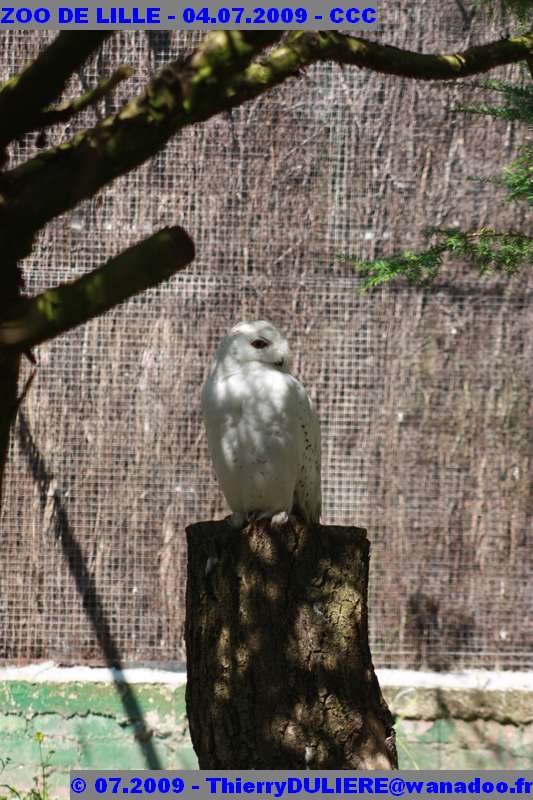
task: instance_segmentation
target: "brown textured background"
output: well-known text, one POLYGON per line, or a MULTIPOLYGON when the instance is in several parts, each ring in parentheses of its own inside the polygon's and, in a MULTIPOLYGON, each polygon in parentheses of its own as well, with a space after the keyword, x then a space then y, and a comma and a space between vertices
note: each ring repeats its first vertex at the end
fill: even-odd
MULTIPOLYGON (((322 63, 242 109, 183 132, 159 156, 46 228, 24 270, 30 293, 82 273, 163 225, 182 223, 197 243, 197 261, 184 274, 38 351, 39 369, 16 426, 7 481, 0 553, 0 659, 11 662, 53 658, 62 663, 102 663, 118 652, 125 662, 180 662, 183 658, 183 603, 185 583, 185 524, 227 513, 209 464, 200 420, 199 391, 218 340, 231 325, 243 318, 268 318, 288 333, 295 356, 295 368, 317 403, 323 426, 324 522, 366 526, 372 544, 370 620, 374 661, 380 666, 529 668, 533 649, 532 565, 533 311, 531 279, 475 281, 461 265, 450 266, 431 295, 397 286, 360 297, 347 254, 367 258, 423 244, 421 230, 428 224, 530 229, 526 209, 505 204, 502 190, 466 179, 468 175, 491 176, 516 154, 525 130, 511 123, 452 113, 453 102, 483 95, 479 90, 415 82, 322 63)), ((434 53, 495 39, 514 29, 504 18, 490 20, 455 0, 383 3, 382 41, 434 53)), ((97 110, 101 117, 142 86, 153 69, 200 41, 199 33, 119 33, 68 87, 72 95, 122 63, 132 64, 136 74, 97 110)), ((7 77, 35 54, 53 32, 4 32, 0 76, 7 77)), ((36 153, 33 134, 13 148, 12 164, 36 153)), ((61 124, 50 133, 49 145, 68 139, 77 128, 61 124)), ((93 124, 95 111, 88 111, 76 125, 93 124)), ((518 74, 516 69, 491 72, 491 77, 518 74)))

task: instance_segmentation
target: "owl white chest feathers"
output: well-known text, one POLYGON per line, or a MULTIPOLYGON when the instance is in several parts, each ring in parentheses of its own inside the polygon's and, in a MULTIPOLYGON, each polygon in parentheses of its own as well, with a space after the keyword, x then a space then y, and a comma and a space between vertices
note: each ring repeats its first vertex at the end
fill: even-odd
POLYGON ((233 513, 232 520, 236 527, 244 524, 249 514, 281 520, 293 512, 309 523, 318 523, 321 510, 320 465, 320 427, 316 413, 303 385, 289 373, 290 355, 287 342, 280 332, 268 322, 258 321, 236 325, 221 343, 202 393, 202 407, 211 458, 220 486, 233 513))

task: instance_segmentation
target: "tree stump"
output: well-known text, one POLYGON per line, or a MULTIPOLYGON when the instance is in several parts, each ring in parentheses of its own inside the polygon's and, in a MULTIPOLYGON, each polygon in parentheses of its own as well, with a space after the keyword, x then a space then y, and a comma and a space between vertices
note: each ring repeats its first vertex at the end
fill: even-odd
POLYGON ((233 530, 226 521, 197 523, 187 528, 188 564, 186 611, 187 682, 186 703, 192 741, 202 769, 388 769, 397 767, 393 720, 379 688, 368 645, 367 606, 369 545, 364 528, 317 526, 309 529, 297 522, 276 530, 266 521, 251 524, 242 531, 233 530))

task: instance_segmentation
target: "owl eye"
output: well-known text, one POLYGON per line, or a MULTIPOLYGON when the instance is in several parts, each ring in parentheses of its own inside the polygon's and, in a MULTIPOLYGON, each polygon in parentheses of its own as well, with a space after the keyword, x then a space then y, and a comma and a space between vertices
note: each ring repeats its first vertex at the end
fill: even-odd
POLYGON ((251 344, 254 348, 258 349, 262 349, 268 346, 269 344, 270 343, 262 339, 256 339, 251 342, 251 344))

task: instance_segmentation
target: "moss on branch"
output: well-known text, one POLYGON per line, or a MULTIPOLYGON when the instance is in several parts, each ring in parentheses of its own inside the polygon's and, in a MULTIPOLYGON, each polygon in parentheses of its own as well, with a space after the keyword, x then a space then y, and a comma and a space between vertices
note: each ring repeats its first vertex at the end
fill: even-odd
POLYGON ((52 43, 41 52, 37 58, 0 88, 0 116, 2 123, 0 134, 0 152, 4 149, 9 143, 35 127, 43 110, 61 95, 69 78, 112 34, 112 32, 82 31, 60 32, 52 43))
POLYGON ((73 207, 81 200, 91 196, 115 178, 137 166, 156 153, 175 132, 185 125, 204 119, 233 105, 228 98, 235 78, 263 48, 281 37, 282 31, 259 32, 227 31, 210 34, 190 59, 169 64, 148 85, 145 91, 126 105, 115 115, 104 120, 93 128, 76 134, 69 142, 41 153, 13 170, 3 173, 0 185, 0 250, 13 251, 13 243, 29 237, 53 218, 73 207))
POLYGON ((116 87, 120 83, 133 75, 133 71, 131 67, 124 65, 113 72, 111 76, 103 79, 93 88, 71 101, 50 109, 45 110, 35 121, 35 128, 43 128, 58 123, 67 121, 77 114, 89 107, 94 105, 102 99, 110 94, 116 87))
POLYGON ((331 60, 346 64, 350 64, 388 74, 421 80, 453 80, 485 72, 496 67, 528 59, 533 53, 533 30, 522 35, 509 37, 498 41, 472 47, 460 52, 445 54, 424 54, 349 37, 333 32, 321 34, 317 37, 307 34, 311 41, 311 50, 318 53, 319 60, 331 60))
POLYGON ((275 43, 283 34, 279 31, 220 31, 207 36, 201 46, 188 60, 170 63, 148 85, 144 93, 131 101, 115 115, 104 120, 92 129, 78 133, 71 141, 46 152, 5 174, 3 194, 0 198, 0 248, 41 228, 51 219, 73 207, 81 200, 91 196, 118 176, 134 168, 159 151, 169 138, 183 127, 202 121, 220 112, 229 110, 265 92, 315 62, 329 60, 411 78, 450 80, 486 71, 496 66, 526 59, 533 51, 533 32, 472 48, 459 53, 432 55, 410 52, 333 32, 298 32, 290 34, 284 42, 259 61, 252 61, 266 46, 275 43))
POLYGON ((194 259, 194 245, 187 233, 180 227, 166 228, 120 254, 93 271, 72 282, 62 284, 32 298, 25 298, 12 308, 8 318, 0 321, 0 357, 24 351, 35 345, 61 334, 99 315, 136 294, 159 283, 185 267, 194 259))

